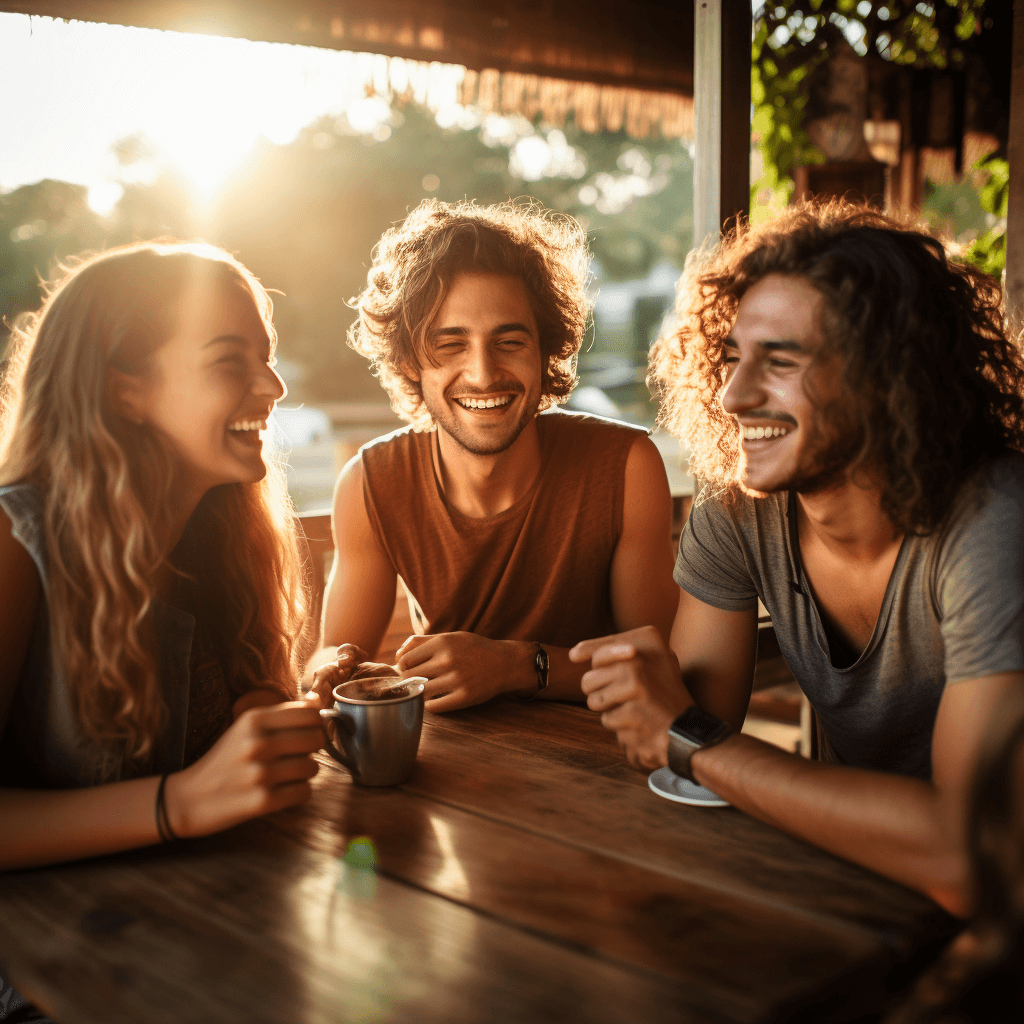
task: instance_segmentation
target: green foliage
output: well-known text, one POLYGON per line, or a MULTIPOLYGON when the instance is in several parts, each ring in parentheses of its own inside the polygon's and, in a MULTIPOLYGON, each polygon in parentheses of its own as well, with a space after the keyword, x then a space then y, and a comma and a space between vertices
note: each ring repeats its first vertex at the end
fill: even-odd
POLYGON ((20 313, 35 309, 40 303, 40 280, 50 277, 60 261, 84 249, 102 244, 105 233, 103 223, 86 204, 86 188, 62 182, 45 180, 0 196, 0 316, 10 324, 20 313))
POLYGON ((1009 164, 1005 158, 992 155, 977 162, 974 169, 986 175, 979 192, 979 199, 982 207, 994 222, 989 231, 971 243, 966 253, 966 258, 987 273, 1000 276, 1005 268, 1006 256, 1006 240, 1005 235, 1009 193, 1009 164))
POLYGON ((198 234, 187 184, 173 172, 162 174, 150 185, 128 184, 113 214, 105 219, 88 207, 86 187, 47 179, 0 195, 0 319, 9 326, 19 314, 37 309, 42 299, 42 282, 54 278, 59 267, 75 256, 140 239, 167 236, 187 238, 198 234))
POLYGON ((822 162, 824 156, 810 141, 802 126, 804 111, 809 97, 806 87, 807 76, 825 55, 818 53, 783 74, 778 65, 790 56, 793 48, 769 47, 769 25, 763 19, 756 27, 752 48, 752 76, 751 93, 753 109, 752 129, 758 140, 762 163, 762 176, 752 184, 752 213, 759 208, 770 208, 788 203, 793 190, 792 169, 801 164, 822 162))
POLYGON ((962 180, 942 183, 935 183, 929 180, 924 181, 921 210, 932 232, 938 236, 952 240, 965 246, 987 230, 987 214, 980 204, 978 192, 969 177, 962 180))
POLYGON ((812 148, 802 126, 808 99, 805 88, 808 77, 831 49, 848 43, 861 57, 870 54, 897 64, 939 68, 959 65, 963 58, 960 44, 978 30, 985 0, 763 0, 755 10, 752 77, 753 126, 758 138, 764 173, 752 186, 752 215, 757 206, 787 201, 793 189, 792 168, 802 164, 820 162, 823 156, 812 148))

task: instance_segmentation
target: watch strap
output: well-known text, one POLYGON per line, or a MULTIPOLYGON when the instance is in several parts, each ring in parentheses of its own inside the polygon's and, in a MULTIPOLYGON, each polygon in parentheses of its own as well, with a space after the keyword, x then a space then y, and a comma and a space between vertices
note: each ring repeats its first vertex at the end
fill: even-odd
POLYGON ((691 707, 676 719, 669 728, 668 766, 677 775, 699 785, 692 772, 691 761, 693 754, 700 750, 716 745, 732 734, 732 729, 724 721, 697 707, 691 707))
POLYGON ((538 641, 535 645, 534 662, 534 667, 537 679, 537 688, 535 692, 525 699, 532 700, 536 698, 543 690, 547 688, 549 680, 549 656, 547 652, 538 641))

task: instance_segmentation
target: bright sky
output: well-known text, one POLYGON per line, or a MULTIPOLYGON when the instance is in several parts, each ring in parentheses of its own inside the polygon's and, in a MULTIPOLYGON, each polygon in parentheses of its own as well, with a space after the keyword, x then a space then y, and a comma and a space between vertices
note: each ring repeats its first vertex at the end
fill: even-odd
POLYGON ((211 194, 262 135, 281 145, 293 140, 301 128, 322 115, 346 116, 353 129, 387 138, 388 105, 378 97, 367 98, 367 85, 374 84, 381 95, 411 87, 417 100, 428 103, 441 117, 455 118, 457 88, 465 69, 450 65, 425 65, 366 54, 76 22, 70 23, 23 15, 0 14, 0 140, 0 190, 7 190, 48 177, 90 186, 89 203, 102 214, 112 208, 122 192, 116 180, 121 173, 109 147, 128 135, 143 131, 190 174, 201 193, 211 194))

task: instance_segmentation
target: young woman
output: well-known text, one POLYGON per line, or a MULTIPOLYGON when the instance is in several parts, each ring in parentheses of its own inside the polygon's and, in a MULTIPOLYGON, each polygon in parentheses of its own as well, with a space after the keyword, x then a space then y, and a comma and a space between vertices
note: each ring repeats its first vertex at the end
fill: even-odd
POLYGON ((0 871, 129 849, 172 837, 199 836, 307 799, 322 739, 316 709, 296 700, 296 645, 306 606, 292 515, 281 472, 265 461, 260 433, 285 387, 273 368, 275 343, 271 301, 255 277, 228 254, 203 244, 140 244, 106 253, 79 264, 52 289, 39 313, 14 334, 0 413, 0 839, 0 871))

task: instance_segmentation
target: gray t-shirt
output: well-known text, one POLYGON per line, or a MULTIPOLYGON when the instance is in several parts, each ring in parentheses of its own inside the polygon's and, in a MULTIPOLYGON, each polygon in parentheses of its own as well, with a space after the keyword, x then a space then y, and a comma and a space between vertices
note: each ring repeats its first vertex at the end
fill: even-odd
POLYGON ((825 629, 803 573, 797 537, 795 494, 779 493, 760 499, 738 496, 729 504, 717 497, 697 498, 681 538, 674 576, 679 586, 704 603, 726 610, 750 609, 760 597, 771 615, 782 654, 813 707, 835 759, 840 763, 928 779, 931 775, 931 737, 940 700, 946 684, 1024 668, 1024 457, 1010 454, 995 461, 978 476, 977 485, 964 489, 943 529, 931 537, 904 537, 872 636, 863 652, 849 667, 835 668, 825 629))

